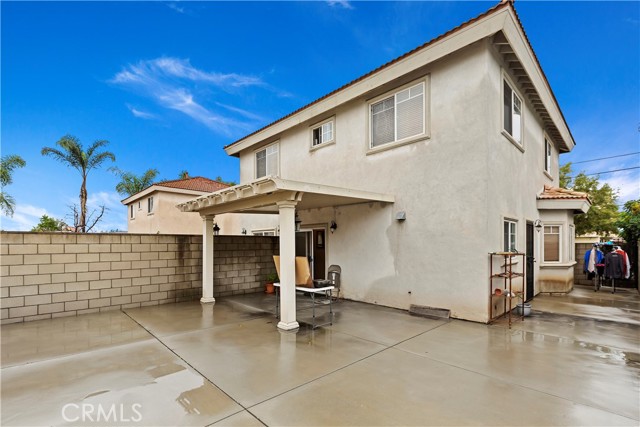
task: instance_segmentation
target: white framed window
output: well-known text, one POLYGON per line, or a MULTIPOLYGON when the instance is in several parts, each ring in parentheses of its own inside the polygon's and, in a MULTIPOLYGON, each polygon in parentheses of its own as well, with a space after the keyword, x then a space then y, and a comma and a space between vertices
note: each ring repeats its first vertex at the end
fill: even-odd
POLYGON ((131 204, 130 207, 130 219, 135 219, 135 213, 134 204, 131 204))
POLYGON ((274 143, 255 152, 255 163, 256 167, 255 172, 255 177, 259 178, 272 175, 273 177, 278 175, 279 160, 278 162, 279 154, 279 143, 274 143))
POLYGON ((545 136, 544 142, 545 148, 544 169, 545 172, 550 175, 551 173, 551 160, 552 148, 550 143, 548 139, 545 136))
POLYGON ((505 219, 503 223, 503 250, 506 252, 517 252, 517 221, 505 219))
POLYGON ((522 116, 522 111, 523 105, 522 100, 506 79, 503 79, 503 129, 514 142, 522 146, 523 123, 522 116))
POLYGON ((153 213, 154 209, 154 199, 153 197, 149 197, 148 200, 148 204, 147 208, 148 208, 147 212, 149 213, 153 213))
POLYGON ((139 201, 138 204, 138 210, 142 210, 141 203, 141 201, 139 201))
POLYGON ((257 236, 275 236, 276 234, 275 229, 260 229, 258 230, 252 230, 252 235, 257 236))
POLYGON ((546 262, 560 262, 561 252, 561 233, 562 225, 545 225, 544 228, 543 261, 546 262))
POLYGON ((333 118, 318 125, 313 126, 311 133, 312 143, 312 147, 315 147, 324 144, 330 143, 335 141, 335 122, 333 118))
POLYGON ((426 133, 426 82, 422 81, 392 94, 375 100, 369 104, 370 150, 391 143, 401 142, 426 133))

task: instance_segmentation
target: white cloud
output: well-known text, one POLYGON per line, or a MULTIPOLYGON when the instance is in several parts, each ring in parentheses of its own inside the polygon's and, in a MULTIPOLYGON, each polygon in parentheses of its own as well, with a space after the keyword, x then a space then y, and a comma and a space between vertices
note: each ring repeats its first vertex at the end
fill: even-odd
POLYGON ((103 205, 108 208, 122 208, 123 206, 121 203, 121 197, 115 192, 100 191, 102 192, 94 192, 90 193, 87 202, 87 208, 95 208, 103 205))
POLYGON ((216 106, 217 105, 224 108, 228 110, 239 114, 250 119, 257 121, 265 121, 265 118, 261 116, 240 108, 228 105, 218 102, 216 102, 216 106))
POLYGON ((621 205, 630 200, 640 198, 640 173, 637 171, 625 171, 608 175, 601 175, 600 180, 601 183, 608 183, 614 190, 618 190, 618 204, 621 205))
POLYGON ((351 3, 350 1, 344 0, 328 0, 327 3, 330 6, 335 8, 336 7, 340 7, 346 9, 354 9, 354 7, 351 3))
POLYGON ((3 213, 0 220, 0 229, 16 231, 29 231, 38 224, 40 219, 43 215, 54 216, 48 213, 46 209, 32 205, 20 204, 16 204, 13 217, 8 217, 3 213))
MULTIPOLYGON (((125 87, 150 98, 163 107, 178 111, 205 125, 214 131, 229 135, 239 131, 246 131, 257 123, 247 123, 247 119, 253 122, 258 121, 259 117, 236 107, 225 105, 219 105, 227 110, 227 115, 206 107, 195 99, 194 91, 200 86, 212 86, 231 94, 241 88, 256 86, 274 90, 258 77, 233 73, 221 73, 205 71, 193 67, 188 59, 162 57, 128 65, 111 79, 111 83, 125 87), (235 115, 243 115, 243 119, 231 116, 235 115)), ((151 114, 129 107, 135 116, 145 118, 151 118, 151 114)))
POLYGON ((166 4, 170 9, 174 10, 179 13, 183 14, 185 13, 185 9, 183 7, 179 7, 176 3, 168 3, 166 4))
POLYGON ((135 117, 146 119, 153 119, 157 118, 153 114, 137 109, 134 107, 128 104, 126 104, 127 107, 135 117))

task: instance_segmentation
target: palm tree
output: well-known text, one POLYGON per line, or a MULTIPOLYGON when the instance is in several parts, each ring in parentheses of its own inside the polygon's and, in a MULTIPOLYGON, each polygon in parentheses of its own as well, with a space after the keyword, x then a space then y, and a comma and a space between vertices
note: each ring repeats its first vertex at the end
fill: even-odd
POLYGON ((0 186, 2 189, 0 192, 0 210, 8 216, 13 216, 15 205, 14 199, 8 194, 4 192, 4 187, 12 183, 12 174, 14 169, 23 167, 27 164, 19 155, 8 155, 0 158, 0 186))
POLYGON ((115 167, 109 169, 120 177, 121 181, 117 184, 115 188, 118 193, 124 196, 130 196, 139 192, 152 185, 154 180, 159 173, 157 169, 149 169, 140 176, 138 176, 131 172, 125 172, 115 167))
POLYGON ((183 170, 179 173, 178 178, 179 179, 181 179, 182 180, 190 178, 187 170, 183 170))
POLYGON ((65 135, 56 143, 61 149, 46 147, 42 149, 41 154, 45 156, 52 156, 57 160, 77 170, 82 175, 82 182, 80 190, 80 212, 77 229, 78 232, 86 232, 87 209, 86 205, 87 201, 87 191, 86 187, 87 175, 92 169, 100 167, 107 160, 115 161, 115 155, 109 151, 97 152, 96 150, 110 143, 106 140, 100 140, 96 141, 85 151, 83 146, 77 137, 70 135, 65 135))

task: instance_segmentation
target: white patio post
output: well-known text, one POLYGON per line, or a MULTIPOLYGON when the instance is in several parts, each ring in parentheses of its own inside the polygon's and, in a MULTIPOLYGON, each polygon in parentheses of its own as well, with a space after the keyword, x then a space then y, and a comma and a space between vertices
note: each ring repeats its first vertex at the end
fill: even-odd
POLYGON ((279 220, 280 234, 279 238, 280 252, 280 321, 277 327, 283 330, 291 330, 299 328, 299 324, 296 320, 296 302, 295 279, 295 210, 296 202, 288 201, 277 202, 279 210, 279 220))
POLYGON ((202 254, 203 258, 202 267, 202 294, 201 303, 215 303, 215 298, 213 297, 214 285, 214 230, 213 232, 214 217, 210 216, 203 216, 203 249, 202 254))

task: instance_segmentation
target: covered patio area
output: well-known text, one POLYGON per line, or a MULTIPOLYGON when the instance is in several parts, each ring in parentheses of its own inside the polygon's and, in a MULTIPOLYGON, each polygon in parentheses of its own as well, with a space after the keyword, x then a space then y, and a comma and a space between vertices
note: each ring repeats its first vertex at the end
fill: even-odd
MULTIPOLYGON (((265 293, 221 298, 214 304, 180 303, 2 326, 2 425, 191 425, 195 426, 330 425, 637 425, 640 418, 637 398, 640 369, 638 324, 622 322, 619 305, 608 306, 596 300, 602 318, 597 319, 538 311, 534 300, 534 315, 508 329, 506 325, 437 320, 410 316, 407 312, 363 303, 343 301, 335 305, 334 325, 313 330, 301 319, 299 332, 295 335, 275 328, 274 297, 265 293), (614 317, 605 319, 608 309, 614 317)), ((640 303, 637 293, 625 300, 625 308, 637 319, 640 303)))
POLYGON ((203 196, 177 206, 184 212, 198 212, 203 219, 203 236, 202 303, 215 303, 214 292, 214 225, 215 215, 230 213, 259 214, 277 214, 279 218, 279 253, 281 265, 279 269, 280 293, 280 320, 277 326, 283 330, 295 330, 300 327, 296 317, 295 263, 296 249, 296 216, 299 211, 377 202, 389 204, 394 202, 394 197, 390 195, 352 189, 288 180, 269 176, 203 196))

